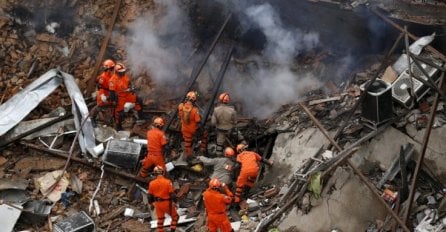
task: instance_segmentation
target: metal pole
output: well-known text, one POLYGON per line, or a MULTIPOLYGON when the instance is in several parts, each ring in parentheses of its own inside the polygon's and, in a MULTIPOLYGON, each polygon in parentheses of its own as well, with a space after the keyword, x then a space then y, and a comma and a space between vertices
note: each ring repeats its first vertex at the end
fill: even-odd
MULTIPOLYGON (((203 68, 221 36, 227 24, 232 16, 231 12, 227 17, 220 29, 215 38, 208 50, 206 55, 198 67, 197 71, 196 72, 192 71, 191 76, 191 82, 187 90, 188 93, 192 88, 203 68)), ((175 110, 173 115, 165 126, 163 130, 166 131, 170 126, 177 116, 179 110, 175 110)), ((185 99, 185 96, 184 96, 181 101, 182 103, 185 99)))
MULTIPOLYGON (((414 198, 418 175, 422 165, 426 151, 430 136, 435 117, 436 111, 440 99, 440 95, 441 94, 437 93, 433 104, 431 108, 430 116, 427 129, 424 135, 422 148, 421 153, 417 161, 417 163, 412 179, 410 191, 408 201, 408 206, 406 210, 403 218, 405 223, 407 222, 410 214, 410 211, 414 198)), ((443 84, 444 80, 444 72, 442 72, 442 75, 440 81, 440 88, 443 84)))
POLYGON ((407 26, 404 27, 405 46, 407 56, 408 68, 409 75, 410 93, 409 93, 411 96, 411 107, 417 101, 417 97, 415 93, 412 76, 413 78, 412 72, 410 59, 409 40, 407 30, 407 26))
MULTIPOLYGON (((385 206, 385 208, 390 214, 406 232, 410 232, 410 231, 405 224, 398 216, 382 198, 373 185, 367 179, 357 167, 349 160, 346 160, 348 164, 359 177, 366 185, 377 199, 381 202, 381 204, 385 206)), ((316 118, 314 117, 310 111, 303 103, 299 103, 299 104, 318 128, 323 134, 338 151, 341 151, 342 149, 334 140, 334 139, 329 136, 328 133, 316 118)))
MULTIPOLYGON (((206 123, 211 111, 213 108, 214 102, 218 94, 221 84, 226 72, 228 66, 231 60, 232 55, 235 47, 235 44, 233 43, 230 48, 224 60, 224 62, 221 67, 217 77, 217 82, 214 87, 211 99, 210 100, 204 113, 204 116, 200 123, 201 133, 202 133, 204 126, 206 123)), ((201 137, 199 133, 199 138, 201 137)))

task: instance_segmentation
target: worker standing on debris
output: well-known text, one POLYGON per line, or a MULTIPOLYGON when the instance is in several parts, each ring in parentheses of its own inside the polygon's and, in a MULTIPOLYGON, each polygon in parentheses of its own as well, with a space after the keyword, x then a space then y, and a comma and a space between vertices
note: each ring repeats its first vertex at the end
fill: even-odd
POLYGON ((155 166, 159 166, 166 170, 165 165, 163 154, 168 155, 169 151, 167 144, 167 140, 165 134, 162 130, 162 128, 164 125, 164 120, 160 117, 156 117, 153 121, 151 128, 147 133, 147 153, 146 157, 142 160, 142 168, 140 174, 140 176, 144 178, 148 176, 148 171, 152 169, 155 166))
POLYGON ((208 228, 210 232, 216 232, 219 228, 221 232, 228 232, 233 231, 226 211, 226 206, 230 204, 232 201, 231 197, 221 193, 220 190, 222 185, 218 179, 214 178, 209 181, 209 188, 203 193, 203 197, 204 203, 207 213, 208 224, 208 228))
POLYGON ((170 215, 172 219, 170 225, 171 231, 175 231, 178 220, 178 215, 176 211, 176 207, 174 203, 177 201, 173 186, 171 180, 164 176, 164 169, 160 166, 156 166, 153 171, 158 176, 149 183, 148 192, 149 203, 153 204, 155 208, 155 212, 157 217, 157 232, 164 232, 163 226, 164 224, 165 214, 170 215))
POLYGON ((246 150, 247 145, 243 144, 239 144, 236 149, 238 154, 237 157, 237 161, 241 166, 240 173, 237 179, 236 185, 236 189, 234 202, 239 203, 241 200, 241 196, 245 193, 246 195, 249 190, 253 186, 258 174, 260 169, 259 165, 259 161, 263 162, 271 166, 273 162, 263 158, 258 154, 254 152, 246 150))
POLYGON ((109 82, 112 76, 114 71, 115 63, 112 59, 108 59, 103 62, 103 71, 97 78, 97 97, 96 95, 97 106, 102 107, 110 104, 109 99, 109 82))
POLYGON ((236 112, 233 106, 229 105, 230 101, 230 97, 228 93, 225 92, 220 94, 219 99, 220 104, 215 108, 213 114, 211 118, 211 123, 216 127, 217 131, 217 135, 216 142, 217 146, 216 149, 216 153, 219 157, 222 155, 225 143, 230 143, 232 137, 237 138, 236 145, 238 142, 245 143, 244 138, 239 132, 236 127, 237 122, 236 117, 236 112))
MULTIPOLYGON (((178 106, 179 114, 181 121, 181 131, 183 136, 184 144, 184 152, 188 161, 192 159, 193 151, 193 147, 194 139, 197 140, 196 136, 199 125, 201 118, 198 107, 196 105, 197 97, 197 93, 194 91, 192 91, 187 93, 185 101, 178 106)), ((206 150, 206 139, 201 139, 201 150, 206 150)), ((205 135, 205 133, 202 134, 205 135)))
POLYGON ((110 99, 115 105, 115 113, 114 111, 115 122, 118 130, 122 130, 122 121, 124 120, 125 112, 128 112, 132 107, 138 112, 138 116, 141 117, 141 103, 134 92, 131 86, 129 77, 126 73, 126 67, 121 63, 117 63, 115 66, 115 74, 111 77, 109 86, 110 92, 110 99))
POLYGON ((222 183, 224 183, 228 187, 231 183, 233 172, 233 168, 235 164, 233 160, 234 154, 235 156, 235 152, 231 147, 227 147, 224 152, 225 157, 209 158, 204 156, 200 156, 196 158, 202 162, 204 166, 213 166, 213 172, 211 176, 212 179, 217 179, 222 183))

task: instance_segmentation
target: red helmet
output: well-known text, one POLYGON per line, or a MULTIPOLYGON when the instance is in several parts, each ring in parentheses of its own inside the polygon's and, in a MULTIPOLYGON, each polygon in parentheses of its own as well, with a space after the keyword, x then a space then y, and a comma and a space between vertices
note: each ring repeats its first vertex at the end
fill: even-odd
POLYGON ((231 147, 227 147, 224 151, 224 155, 229 158, 233 157, 235 153, 235 152, 231 147))
POLYGON ((122 74, 126 72, 126 66, 125 68, 124 64, 121 63, 117 63, 115 66, 115 72, 119 73, 117 74, 122 74))
POLYGON ((158 174, 162 174, 160 175, 164 174, 164 170, 163 167, 162 167, 158 165, 156 166, 155 167, 153 171, 153 173, 158 174))
POLYGON ((223 103, 229 103, 230 101, 230 97, 228 93, 224 92, 225 93, 221 93, 219 96, 219 101, 223 103))
POLYGON ((221 182, 216 178, 214 178, 210 180, 209 183, 209 187, 215 189, 217 189, 221 187, 221 182))
POLYGON ((186 100, 195 101, 197 100, 197 93, 195 91, 192 91, 188 92, 186 96, 186 100))
POLYGON ((165 124, 163 119, 160 117, 156 117, 153 121, 153 125, 159 127, 165 126, 163 125, 165 124))
POLYGON ((108 59, 104 61, 103 64, 104 69, 111 69, 115 67, 115 62, 113 60, 109 59, 108 59))
POLYGON ((243 144, 238 144, 236 148, 238 154, 239 153, 240 153, 244 151, 247 147, 247 145, 243 144))

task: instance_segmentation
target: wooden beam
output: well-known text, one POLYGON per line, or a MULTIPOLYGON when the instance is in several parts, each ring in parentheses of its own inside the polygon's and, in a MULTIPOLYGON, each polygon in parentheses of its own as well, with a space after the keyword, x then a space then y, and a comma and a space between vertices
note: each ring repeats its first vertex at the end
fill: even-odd
POLYGON ((86 82, 87 82, 87 95, 90 95, 95 89, 95 85, 97 74, 98 76, 99 69, 101 66, 103 58, 104 55, 110 39, 117 16, 118 15, 122 0, 116 0, 114 11, 111 19, 110 20, 108 30, 106 35, 103 41, 101 46, 100 51, 96 59, 94 70, 92 74, 86 82))

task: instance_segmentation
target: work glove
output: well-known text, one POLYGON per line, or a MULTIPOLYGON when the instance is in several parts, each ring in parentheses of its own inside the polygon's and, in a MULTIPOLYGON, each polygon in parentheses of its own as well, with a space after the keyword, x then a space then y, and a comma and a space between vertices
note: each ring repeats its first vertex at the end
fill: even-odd
POLYGON ((116 92, 115 91, 111 91, 110 90, 109 95, 111 102, 117 102, 118 98, 116 92))
POLYGON ((101 94, 100 98, 101 96, 101 101, 105 103, 107 103, 107 98, 104 94, 101 94))
POLYGON ((152 194, 148 194, 148 200, 149 204, 152 204, 155 200, 154 196, 152 194))
POLYGON ((177 203, 177 199, 178 201, 176 194, 172 192, 171 194, 170 192, 170 198, 172 202, 177 203))
POLYGON ((124 112, 128 113, 126 112, 128 112, 135 107, 135 104, 130 102, 126 102, 124 105, 124 112))

